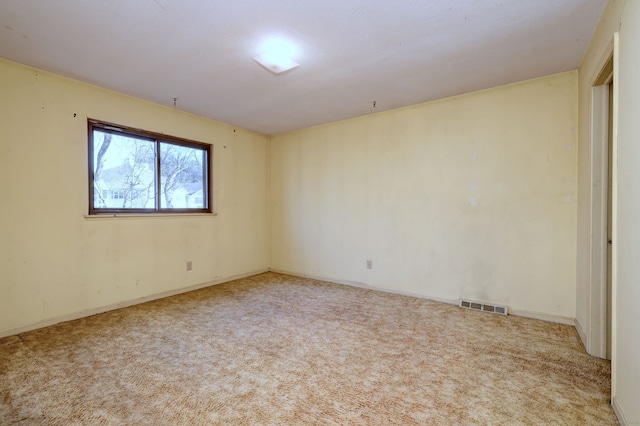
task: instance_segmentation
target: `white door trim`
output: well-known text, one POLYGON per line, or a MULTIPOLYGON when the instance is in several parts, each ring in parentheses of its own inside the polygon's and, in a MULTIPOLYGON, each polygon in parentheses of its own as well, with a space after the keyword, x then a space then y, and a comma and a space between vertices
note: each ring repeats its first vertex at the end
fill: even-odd
MULTIPOLYGON (((590 175, 591 197, 590 214, 589 261, 588 324, 582 324, 583 340, 588 354, 607 359, 607 336, 611 333, 612 348, 614 333, 607 329, 607 267, 612 270, 612 284, 615 283, 616 189, 617 180, 616 169, 616 154, 617 150, 616 137, 617 105, 616 84, 617 34, 605 50, 591 80, 592 88, 591 96, 590 175), (612 255, 611 264, 607 265, 607 239, 608 177, 609 111, 609 87, 612 77, 614 86, 613 113, 613 125, 612 198, 612 255)), ((615 313, 615 304, 611 310, 615 313)))
POLYGON ((609 91, 608 84, 592 87, 591 148, 592 157, 591 174, 592 178, 591 191, 591 240, 590 303, 589 310, 590 320, 589 335, 587 351, 594 356, 605 358, 606 354, 607 276, 607 218, 608 164, 609 91))

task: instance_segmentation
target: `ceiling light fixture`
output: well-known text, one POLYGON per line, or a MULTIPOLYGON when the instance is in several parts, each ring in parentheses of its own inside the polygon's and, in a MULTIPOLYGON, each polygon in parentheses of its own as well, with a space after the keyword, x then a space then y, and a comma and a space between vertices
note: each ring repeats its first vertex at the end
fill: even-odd
POLYGON ((265 52, 252 58, 267 69, 275 74, 280 74, 294 68, 300 65, 291 58, 295 53, 295 47, 288 41, 281 39, 271 39, 263 44, 262 49, 265 52))

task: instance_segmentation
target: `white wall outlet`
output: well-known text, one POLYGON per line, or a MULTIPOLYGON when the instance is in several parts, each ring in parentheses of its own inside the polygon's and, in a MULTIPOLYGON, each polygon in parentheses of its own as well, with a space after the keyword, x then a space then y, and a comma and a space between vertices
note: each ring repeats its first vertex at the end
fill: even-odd
POLYGON ((367 260, 366 263, 367 269, 372 269, 372 260, 367 260))
POLYGON ((191 271, 192 269, 192 261, 187 261, 186 263, 186 267, 187 271, 191 271))

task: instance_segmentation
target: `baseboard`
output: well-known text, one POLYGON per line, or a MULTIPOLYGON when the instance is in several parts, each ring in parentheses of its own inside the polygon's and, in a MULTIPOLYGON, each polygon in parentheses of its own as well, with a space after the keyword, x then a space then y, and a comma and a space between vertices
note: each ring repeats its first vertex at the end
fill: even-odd
POLYGON ((574 322, 575 327, 583 345, 585 349, 585 351, 589 352, 589 343, 587 334, 585 333, 583 328, 577 318, 576 318, 574 322))
POLYGON ((524 310, 516 309, 509 307, 509 314, 516 316, 524 317, 541 320, 543 321, 557 323, 566 325, 575 326, 575 318, 553 314, 524 310))
POLYGON ((393 294, 413 297, 432 301, 456 305, 458 304, 458 300, 443 299, 430 297, 423 294, 402 291, 381 287, 373 286, 365 283, 322 276, 313 275, 283 270, 275 268, 271 268, 270 271, 275 273, 297 277, 306 278, 338 284, 350 286, 369 290, 373 290, 393 294))
POLYGON ((611 401, 611 405, 620 425, 625 426, 625 425, 638 424, 637 420, 633 423, 625 416, 620 406, 616 397, 614 396, 611 401))
POLYGON ((15 335, 29 331, 50 326, 63 322, 70 321, 106 312, 172 296, 188 292, 239 279, 264 273, 269 271, 269 268, 218 279, 178 289, 157 293, 147 296, 104 306, 80 311, 60 316, 47 319, 31 324, 12 329, 0 331, 0 338, 15 335))
MULTIPOLYGON (((372 286, 364 283, 346 280, 337 279, 329 277, 318 276, 271 268, 271 272, 287 275, 313 279, 367 289, 407 296, 449 304, 458 305, 459 299, 448 299, 433 297, 427 295, 409 292, 400 291, 381 287, 372 286)), ((516 309, 508 307, 509 315, 524 317, 573 326, 575 325, 575 318, 526 310, 516 309)))
MULTIPOLYGON (((275 273, 312 279, 394 294, 413 297, 447 304, 458 305, 458 300, 439 298, 417 293, 401 291, 387 288, 374 286, 356 281, 345 280, 329 277, 312 275, 275 268, 268 268, 223 278, 182 288, 154 294, 140 298, 76 312, 69 314, 44 320, 31 324, 7 330, 0 331, 0 338, 10 336, 72 320, 102 313, 180 294, 247 277, 271 271, 275 273)), ((578 327, 578 322, 573 318, 531 311, 509 308, 509 315, 526 317, 551 322, 575 326, 584 342, 582 329, 578 327)))

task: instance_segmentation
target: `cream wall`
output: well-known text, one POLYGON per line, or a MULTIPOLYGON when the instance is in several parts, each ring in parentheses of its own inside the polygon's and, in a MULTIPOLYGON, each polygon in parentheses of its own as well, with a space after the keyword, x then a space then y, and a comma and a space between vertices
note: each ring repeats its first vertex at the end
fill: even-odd
POLYGON ((520 314, 570 321, 575 317, 576 170, 577 149, 577 72, 570 72, 462 96, 275 136, 271 141, 271 266, 274 270, 341 281, 449 301, 466 298, 503 303, 520 314), (366 260, 373 260, 373 269, 366 270, 366 260))
POLYGON ((591 95, 592 85, 612 45, 615 32, 619 32, 619 43, 616 86, 617 132, 616 144, 617 148, 616 183, 617 195, 614 201, 614 219, 617 232, 613 237, 615 257, 612 368, 612 403, 621 421, 627 424, 640 421, 640 408, 638 401, 640 390, 640 312, 637 308, 640 304, 640 248, 640 229, 638 225, 638 212, 640 208, 640 147, 639 143, 640 127, 640 42, 640 2, 633 0, 622 1, 610 0, 605 10, 579 70, 579 116, 580 122, 579 155, 579 198, 578 213, 576 319, 578 326, 585 331, 588 347, 594 306, 592 302, 596 278, 590 275, 592 254, 597 248, 591 244, 593 237, 591 225, 593 196, 598 184, 598 176, 593 173, 594 165, 597 160, 597 143, 591 134, 591 95))
POLYGON ((151 297, 268 269, 267 176, 268 139, 263 136, 6 61, 0 60, 0 269, 0 336, 151 297), (214 203, 217 216, 86 219, 88 199, 87 167, 87 117, 214 144, 214 203), (186 260, 193 261, 193 271, 186 272, 186 260))

